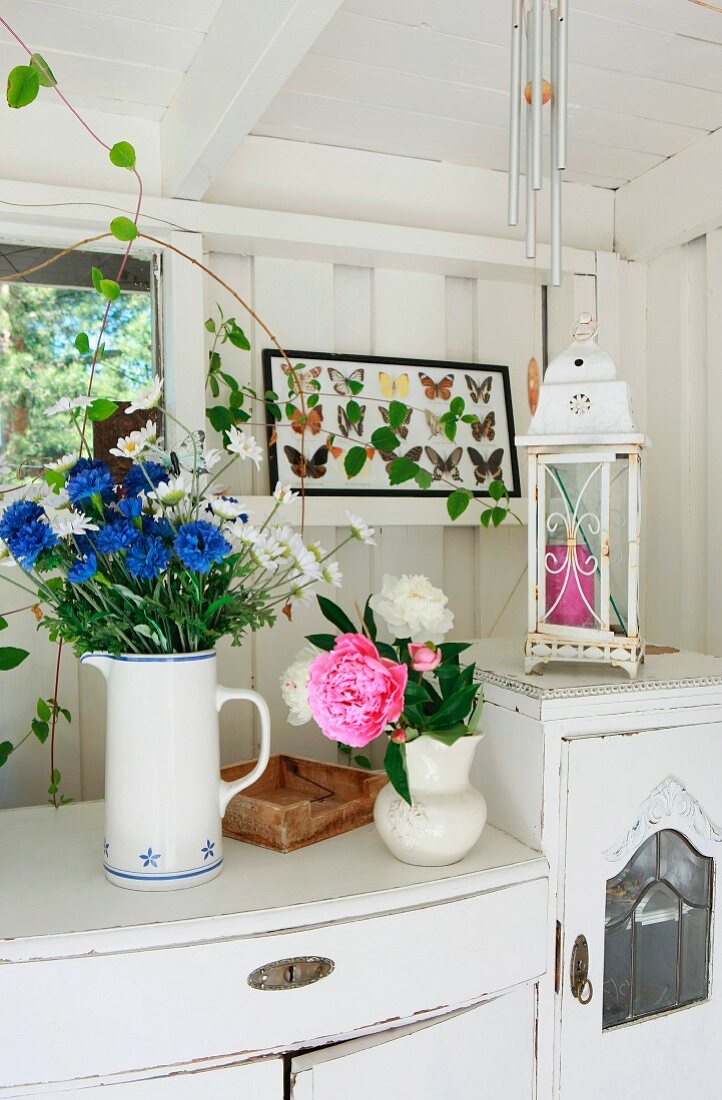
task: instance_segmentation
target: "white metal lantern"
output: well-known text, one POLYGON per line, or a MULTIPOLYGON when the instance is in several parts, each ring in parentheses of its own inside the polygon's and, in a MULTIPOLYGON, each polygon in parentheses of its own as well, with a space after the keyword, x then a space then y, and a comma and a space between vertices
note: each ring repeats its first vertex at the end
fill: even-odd
POLYGON ((529 451, 529 611, 526 647, 526 671, 551 660, 610 664, 622 667, 634 678, 645 653, 638 622, 641 453, 646 437, 634 427, 630 385, 617 379, 615 361, 595 343, 597 329, 590 314, 582 314, 573 329, 573 344, 550 363, 539 391, 539 401, 527 434, 515 441, 529 451))

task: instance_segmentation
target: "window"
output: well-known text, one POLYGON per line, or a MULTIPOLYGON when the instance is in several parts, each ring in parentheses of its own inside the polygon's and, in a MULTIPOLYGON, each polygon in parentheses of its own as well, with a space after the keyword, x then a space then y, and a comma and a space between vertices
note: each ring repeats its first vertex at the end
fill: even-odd
MULTIPOLYGON (((0 283, 0 453, 7 464, 24 476, 36 473, 44 464, 78 448, 78 433, 65 417, 46 417, 43 411, 64 395, 75 396, 87 392, 92 355, 80 356, 73 344, 78 331, 88 332, 92 348, 101 324, 105 303, 92 288, 91 267, 96 266, 114 278, 120 261, 117 253, 75 252, 20 280, 0 283)), ((132 255, 121 279, 121 296, 112 304, 104 337, 105 352, 96 369, 92 395, 122 401, 152 380, 156 359, 156 301, 153 257, 132 255)), ((13 244, 0 244, 0 277, 44 263, 58 250, 13 244)))
POLYGON ((712 898, 713 860, 700 854, 684 836, 674 830, 664 830, 648 838, 616 877, 608 881, 606 890, 603 1029, 692 1003, 707 998, 709 978, 709 948, 712 898))

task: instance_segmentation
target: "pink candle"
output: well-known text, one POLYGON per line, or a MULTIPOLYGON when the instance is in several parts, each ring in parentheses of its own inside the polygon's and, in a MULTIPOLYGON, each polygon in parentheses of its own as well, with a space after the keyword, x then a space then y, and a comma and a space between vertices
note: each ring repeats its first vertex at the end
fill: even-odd
POLYGON ((545 623, 585 628, 594 628, 596 621, 588 606, 595 608, 595 571, 594 557, 586 548, 578 546, 569 547, 565 544, 546 547, 546 610, 555 609, 545 616, 545 623), (577 570, 574 570, 571 555, 576 555, 577 570))

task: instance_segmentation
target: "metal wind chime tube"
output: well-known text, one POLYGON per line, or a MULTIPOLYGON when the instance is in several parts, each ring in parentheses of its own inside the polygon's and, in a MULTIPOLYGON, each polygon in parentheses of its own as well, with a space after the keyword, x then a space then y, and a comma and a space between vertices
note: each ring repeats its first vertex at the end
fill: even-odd
POLYGON ((510 120, 509 139, 509 182, 508 225, 513 226, 519 225, 520 136, 521 122, 521 108, 523 91, 522 84, 522 19, 521 0, 513 0, 513 12, 511 46, 510 120))
POLYGON ((568 0, 557 0, 552 8, 552 0, 512 0, 509 161, 508 225, 519 225, 521 125, 522 98, 526 100, 525 123, 525 192, 526 204, 525 248, 527 259, 536 258, 537 216, 535 192, 542 189, 543 165, 542 151, 543 133, 543 106, 551 100, 550 141, 551 210, 551 283, 559 287, 562 279, 562 201, 561 174, 567 163, 568 0), (548 9, 550 17, 550 86, 544 79, 544 16, 548 9), (523 71, 526 75, 526 87, 522 82, 523 71), (522 59, 526 47, 526 66, 522 59))
MULTIPOLYGON (((533 173, 532 169, 533 149, 532 104, 528 103, 526 110, 526 125, 525 129, 526 145, 525 172, 525 184, 526 204, 525 208, 526 222, 526 257, 533 260, 536 256, 536 199, 533 187, 533 173)), ((527 81, 533 88, 533 53, 527 41, 527 81)), ((533 11, 527 13, 527 37, 531 35, 535 17, 533 11)))

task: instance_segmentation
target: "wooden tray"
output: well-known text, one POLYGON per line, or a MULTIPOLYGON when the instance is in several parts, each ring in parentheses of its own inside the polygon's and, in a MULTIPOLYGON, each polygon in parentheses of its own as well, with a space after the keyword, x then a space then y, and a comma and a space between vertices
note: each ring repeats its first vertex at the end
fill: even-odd
MULTIPOLYGON (((223 836, 284 852, 288 852, 372 822, 375 797, 388 780, 386 774, 284 755, 272 755, 262 777, 230 801, 223 819, 223 836)), ((221 771, 222 778, 230 782, 248 774, 256 763, 252 760, 224 767, 221 771)))

